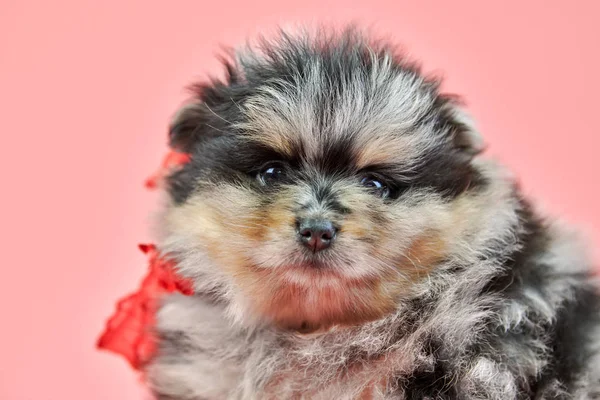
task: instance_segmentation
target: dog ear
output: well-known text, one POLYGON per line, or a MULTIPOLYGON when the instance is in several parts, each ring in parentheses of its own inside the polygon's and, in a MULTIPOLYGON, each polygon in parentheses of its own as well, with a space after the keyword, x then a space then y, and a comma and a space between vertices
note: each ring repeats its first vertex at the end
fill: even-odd
POLYGON ((180 108, 173 117, 169 127, 169 144, 175 151, 186 153, 191 153, 195 145, 207 135, 211 135, 211 132, 207 132, 206 125, 207 116, 205 107, 202 102, 196 101, 185 105, 180 108))
POLYGON ((468 156, 473 157, 479 154, 485 150, 485 143, 472 117, 463 109, 458 104, 453 104, 450 109, 453 128, 453 143, 456 148, 468 156))
POLYGON ((226 71, 224 80, 212 79, 207 82, 200 82, 192 84, 187 88, 191 96, 190 101, 179 109, 172 119, 169 129, 169 145, 176 151, 187 153, 191 153, 195 146, 201 142, 211 138, 220 136, 228 130, 228 116, 218 114, 225 113, 232 107, 237 105, 234 99, 241 93, 238 89, 237 93, 231 92, 231 86, 240 82, 239 74, 233 62, 224 56, 220 58, 226 71))

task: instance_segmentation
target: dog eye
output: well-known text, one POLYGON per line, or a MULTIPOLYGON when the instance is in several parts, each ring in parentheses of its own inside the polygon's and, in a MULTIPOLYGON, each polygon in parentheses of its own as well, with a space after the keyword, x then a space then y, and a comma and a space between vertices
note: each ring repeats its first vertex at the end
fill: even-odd
POLYGON ((389 197, 391 191, 387 184, 380 178, 370 175, 366 175, 361 178, 361 185, 365 187, 375 195, 382 198, 386 198, 389 197))
POLYGON ((264 185, 270 185, 278 182, 282 180, 285 176, 285 169, 283 165, 278 163, 274 163, 266 166, 258 173, 257 177, 260 183, 264 185))

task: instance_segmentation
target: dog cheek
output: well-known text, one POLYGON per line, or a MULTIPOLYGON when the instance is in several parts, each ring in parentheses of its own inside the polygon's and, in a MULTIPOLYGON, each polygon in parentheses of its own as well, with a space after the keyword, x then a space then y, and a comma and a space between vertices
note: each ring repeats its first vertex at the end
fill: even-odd
POLYGON ((295 228, 296 220, 296 215, 292 208, 295 197, 293 192, 289 190, 280 193, 271 201, 267 208, 260 211, 262 220, 262 239, 266 240, 270 239, 275 240, 294 240, 293 233, 295 228))
POLYGON ((398 204, 390 206, 386 213, 379 213, 374 216, 377 235, 377 241, 371 244, 371 250, 370 254, 385 276, 387 281, 394 281, 403 287, 403 291, 410 285, 420 280, 432 271, 450 252, 450 243, 448 238, 452 236, 456 230, 451 222, 453 220, 451 207, 434 201, 423 204, 413 205, 407 204, 398 204))
POLYGON ((255 247, 265 237, 264 213, 260 205, 260 198, 249 190, 228 186, 223 187, 213 187, 195 195, 182 205, 173 207, 167 214, 166 225, 169 232, 170 240, 180 242, 186 247, 204 252, 217 264, 226 268, 241 265, 249 250, 255 247))

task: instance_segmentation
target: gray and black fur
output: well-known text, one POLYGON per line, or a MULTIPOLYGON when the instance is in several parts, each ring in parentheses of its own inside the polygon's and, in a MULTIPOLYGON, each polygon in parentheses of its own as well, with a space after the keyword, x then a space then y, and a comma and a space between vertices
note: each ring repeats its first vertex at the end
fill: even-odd
POLYGON ((171 146, 192 155, 191 161, 168 178, 170 201, 160 221, 160 250, 177 261, 179 272, 194 281, 196 296, 169 296, 158 314, 159 353, 146 370, 149 384, 160 399, 188 400, 220 399, 600 399, 600 298, 593 270, 576 236, 558 223, 538 216, 505 169, 480 156, 482 146, 480 136, 455 97, 440 94, 438 80, 423 77, 417 68, 387 44, 370 40, 353 29, 342 33, 281 34, 278 39, 238 53, 234 61, 225 62, 227 78, 195 86, 193 100, 176 114, 171 130, 171 146), (303 245, 300 227, 308 220, 326 221, 334 232, 325 249, 303 245))

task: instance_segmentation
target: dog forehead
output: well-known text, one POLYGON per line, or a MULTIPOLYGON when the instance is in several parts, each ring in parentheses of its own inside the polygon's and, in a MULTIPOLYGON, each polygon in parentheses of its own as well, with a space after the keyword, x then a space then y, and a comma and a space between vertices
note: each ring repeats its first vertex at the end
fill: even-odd
POLYGON ((374 164, 414 164, 434 141, 434 131, 423 124, 435 101, 435 94, 423 87, 421 79, 413 75, 380 71, 367 79, 362 73, 349 74, 343 84, 334 85, 334 80, 315 72, 292 81, 272 81, 258 88, 249 96, 241 107, 245 120, 238 125, 249 139, 270 147, 287 156, 294 156, 299 148, 307 159, 317 159, 328 156, 328 150, 338 154, 340 149, 352 153, 354 160, 359 168, 374 164))

